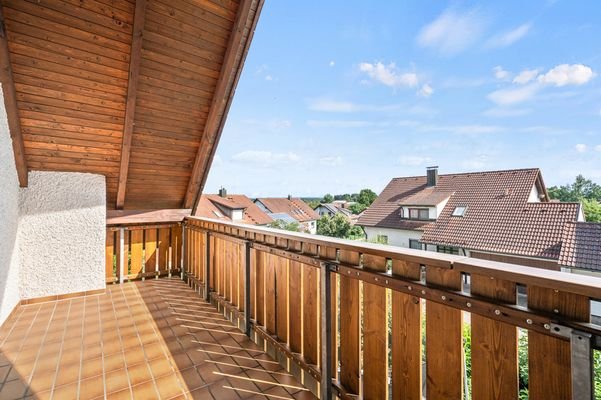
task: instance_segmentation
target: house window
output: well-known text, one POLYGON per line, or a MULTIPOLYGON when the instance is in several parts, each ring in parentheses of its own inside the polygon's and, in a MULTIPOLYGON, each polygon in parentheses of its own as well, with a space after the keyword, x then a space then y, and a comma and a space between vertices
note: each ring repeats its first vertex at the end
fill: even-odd
POLYGON ((388 236, 386 235, 377 235, 376 242, 382 244, 388 244, 388 236))
POLYGON ((423 248, 422 244, 419 240, 409 239, 409 248, 414 249, 423 250, 423 248))
POLYGON ((451 216, 460 217, 464 216, 465 212, 466 212, 467 208, 466 206, 456 206, 451 216))
POLYGON ((450 254, 459 255, 459 248, 448 246, 437 246, 437 252, 442 253, 450 254))
POLYGON ((411 219, 428 220, 429 218, 429 210, 427 209, 410 208, 409 211, 409 218, 411 219))

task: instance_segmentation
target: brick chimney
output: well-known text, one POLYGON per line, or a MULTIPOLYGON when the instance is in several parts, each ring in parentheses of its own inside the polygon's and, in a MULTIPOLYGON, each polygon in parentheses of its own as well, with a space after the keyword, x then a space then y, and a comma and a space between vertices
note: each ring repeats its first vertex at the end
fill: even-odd
POLYGON ((227 196, 227 190, 225 188, 221 187, 219 190, 219 196, 223 198, 226 198, 227 196))
POLYGON ((436 186, 438 181, 438 166, 433 166, 431 167, 427 167, 427 186, 430 187, 436 186))

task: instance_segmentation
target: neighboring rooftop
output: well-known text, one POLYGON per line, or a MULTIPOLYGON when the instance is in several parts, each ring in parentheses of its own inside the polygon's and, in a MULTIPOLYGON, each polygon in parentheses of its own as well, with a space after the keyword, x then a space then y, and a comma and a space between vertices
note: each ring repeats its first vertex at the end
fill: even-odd
POLYGON ((289 196, 288 198, 257 198, 256 201, 258 201, 272 213, 285 213, 289 215, 299 222, 305 222, 319 219, 319 216, 309 205, 299 198, 294 198, 289 196))
POLYGON ((575 222, 571 222, 566 224, 563 232, 561 252, 559 258, 559 262, 560 266, 601 271, 601 223, 575 222))
POLYGON ((244 195, 236 194, 228 194, 223 197, 217 194, 207 194, 201 196, 195 216, 209 218, 231 221, 231 219, 228 215, 227 209, 234 210, 243 210, 243 218, 240 222, 256 225, 265 225, 273 222, 273 219, 259 208, 251 199, 244 195))
POLYGON ((558 259, 561 248, 561 237, 565 223, 578 220, 580 209, 579 203, 567 203, 547 202, 548 195, 539 169, 519 169, 512 170, 439 175, 435 186, 427 186, 427 176, 399 178, 394 178, 371 206, 359 219, 358 225, 388 228, 423 230, 422 242, 431 244, 461 247, 474 250, 516 254, 525 256, 558 259), (444 200, 447 195, 448 201, 435 222, 425 221, 411 221, 400 218, 400 205, 434 205, 444 200), (544 202, 529 202, 534 188, 544 202), (457 207, 466 207, 463 216, 452 216, 457 207))

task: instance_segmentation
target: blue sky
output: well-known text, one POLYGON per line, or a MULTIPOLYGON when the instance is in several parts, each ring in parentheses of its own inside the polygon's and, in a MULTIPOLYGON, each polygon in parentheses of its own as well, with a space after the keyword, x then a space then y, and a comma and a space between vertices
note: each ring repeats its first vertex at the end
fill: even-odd
POLYGON ((405 1, 375 2, 353 1, 299 2, 268 0, 266 1, 204 192, 214 193, 223 185, 231 193, 242 193, 252 196, 320 196, 326 193, 348 193, 367 187, 379 192, 392 177, 423 175, 427 166, 439 164, 441 173, 533 167, 541 167, 547 185, 569 183, 579 172, 601 183, 601 1, 513 1, 481 2, 405 1))

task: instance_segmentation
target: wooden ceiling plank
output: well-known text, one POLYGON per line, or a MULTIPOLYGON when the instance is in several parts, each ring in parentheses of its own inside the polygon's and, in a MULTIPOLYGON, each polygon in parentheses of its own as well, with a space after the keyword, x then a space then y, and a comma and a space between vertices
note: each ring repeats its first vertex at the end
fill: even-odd
POLYGON ((213 158, 235 90, 252 38, 264 0, 256 0, 256 10, 250 22, 250 28, 246 38, 244 34, 251 17, 253 0, 241 0, 236 19, 223 62, 220 76, 206 123, 201 144, 197 153, 191 177, 182 208, 191 208, 195 210, 208 174, 208 170, 213 158))
POLYGON ((126 186, 128 174, 129 162, 135 115, 138 79, 140 68, 142 44, 144 27, 144 19, 147 1, 145 0, 137 0, 135 7, 130 60, 129 77, 124 126, 123 131, 123 139, 119 180, 116 204, 116 209, 122 209, 125 202, 126 186))
POLYGON ((26 187, 28 183, 28 171, 23 140, 20 123, 15 86, 13 77, 7 37, 2 9, 0 5, 0 80, 2 84, 2 90, 7 116, 10 134, 12 141, 18 179, 21 187, 26 187))

